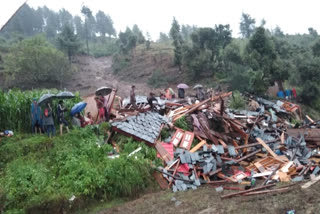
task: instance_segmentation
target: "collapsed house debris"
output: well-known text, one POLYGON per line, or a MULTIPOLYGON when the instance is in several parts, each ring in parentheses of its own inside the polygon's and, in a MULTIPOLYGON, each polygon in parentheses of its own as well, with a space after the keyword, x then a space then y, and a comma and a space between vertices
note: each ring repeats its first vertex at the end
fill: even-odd
POLYGON ((297 128, 291 123, 289 118, 302 119, 301 110, 299 105, 285 101, 272 101, 261 98, 248 97, 248 109, 238 110, 228 108, 228 100, 232 92, 212 94, 210 98, 201 101, 191 102, 186 99, 166 101, 161 101, 161 107, 165 109, 165 115, 163 116, 149 108, 145 97, 137 97, 136 110, 127 102, 123 106, 122 112, 134 111, 134 115, 121 118, 112 123, 112 130, 134 138, 156 148, 159 157, 163 160, 163 167, 156 168, 157 172, 154 176, 161 188, 172 188, 173 192, 194 189, 203 184, 209 184, 218 187, 217 192, 226 189, 235 189, 243 191, 222 196, 223 199, 239 195, 252 195, 288 191, 291 184, 274 190, 264 190, 274 187, 276 182, 298 182, 311 177, 311 181, 302 187, 305 188, 319 180, 320 144, 320 132, 317 128, 317 122, 307 116, 309 123, 297 128), (188 117, 191 126, 191 130, 183 130, 174 126, 175 122, 184 117, 188 117), (161 130, 165 125, 171 132, 169 139, 161 139, 160 134, 161 130), (245 184, 244 188, 233 187, 229 184, 245 184), (258 183, 262 183, 257 188, 258 183))

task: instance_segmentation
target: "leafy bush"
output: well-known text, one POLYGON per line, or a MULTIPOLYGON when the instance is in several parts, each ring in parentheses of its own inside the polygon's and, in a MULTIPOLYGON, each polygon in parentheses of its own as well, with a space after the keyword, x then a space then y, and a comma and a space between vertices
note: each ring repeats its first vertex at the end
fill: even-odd
POLYGON ((159 69, 155 70, 152 74, 152 75, 148 80, 148 85, 149 85, 154 88, 159 88, 167 85, 168 83, 166 76, 165 77, 164 72, 159 69))
POLYGON ((5 71, 11 79, 10 79, 14 84, 18 84, 22 82, 25 84, 28 83, 33 85, 40 84, 44 82, 60 82, 69 76, 72 72, 72 67, 68 60, 63 53, 55 48, 45 40, 44 36, 36 36, 29 39, 22 40, 22 41, 12 46, 9 54, 5 56, 4 61, 4 65, 5 71))
POLYGON ((113 71, 116 75, 117 74, 119 73, 129 66, 130 62, 130 60, 127 56, 118 54, 115 54, 113 57, 113 61, 112 65, 113 71))
POLYGON ((93 56, 97 58, 100 57, 106 56, 110 56, 117 52, 118 50, 118 48, 115 41, 114 40, 110 40, 106 39, 105 41, 100 41, 93 43, 90 44, 90 51, 93 56))
MULTIPOLYGON (((16 131, 22 132, 27 132, 31 131, 31 105, 33 98, 39 99, 42 95, 48 93, 48 90, 39 90, 25 91, 21 91, 17 89, 7 91, 6 93, 0 90, 0 130, 10 129, 16 131)), ((80 101, 80 97, 78 93, 76 93, 76 98, 68 100, 65 100, 65 105, 67 109, 71 109, 74 104, 80 101)), ((53 100, 53 107, 56 107, 58 100, 53 100)), ((49 91, 52 93, 58 93, 58 90, 54 89, 49 91)))
POLYGON ((230 107, 234 109, 244 109, 245 105, 245 101, 243 97, 242 96, 239 91, 234 91, 232 94, 231 102, 230 103, 230 107))
POLYGON ((174 126, 183 130, 190 131, 190 128, 188 123, 187 120, 186 116, 184 116, 175 121, 174 125, 176 125, 174 126))
POLYGON ((136 195, 152 184, 153 180, 151 176, 151 161, 156 159, 156 152, 154 148, 149 147, 142 143, 135 142, 130 138, 123 138, 122 151, 119 158, 113 159, 109 159, 107 155, 114 148, 107 144, 99 144, 100 137, 95 135, 94 131, 89 126, 80 130, 73 130, 68 134, 50 139, 42 136, 19 135, 9 138, 5 138, 0 145, 0 156, 1 160, 0 171, 0 191, 4 196, 4 212, 29 212, 37 208, 41 210, 51 206, 59 201, 65 206, 64 209, 69 209, 71 205, 67 200, 73 195, 84 200, 97 199, 110 199, 114 197, 131 197, 136 195), (132 157, 127 157, 130 152, 141 146, 142 150, 132 157))

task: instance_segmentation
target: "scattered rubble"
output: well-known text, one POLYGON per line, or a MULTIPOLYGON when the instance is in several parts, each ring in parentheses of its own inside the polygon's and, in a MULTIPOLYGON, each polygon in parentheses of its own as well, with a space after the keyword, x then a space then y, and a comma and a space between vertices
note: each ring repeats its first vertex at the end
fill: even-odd
POLYGON ((172 188, 173 192, 195 189, 204 184, 213 185, 219 193, 225 189, 232 190, 238 190, 238 192, 221 196, 221 198, 228 198, 239 195, 251 195, 284 192, 289 190, 291 186, 304 180, 312 179, 301 187, 306 188, 320 180, 319 169, 320 155, 319 149, 320 143, 320 131, 318 122, 307 116, 309 124, 304 124, 300 128, 291 123, 292 119, 303 119, 299 105, 285 101, 272 101, 260 98, 247 97, 247 110, 228 109, 228 100, 232 92, 216 94, 212 93, 211 97, 200 102, 189 99, 173 100, 162 100, 160 104, 165 111, 161 112, 150 110, 145 97, 139 97, 136 110, 131 108, 127 102, 121 111, 123 117, 116 117, 112 125, 112 130, 134 138, 156 148, 158 155, 163 161, 164 166, 156 168, 154 176, 161 188, 172 188), (185 116, 189 117, 192 122, 193 130, 183 130, 175 126, 174 123, 185 116), (167 139, 161 139, 160 134, 163 127, 171 129, 171 136, 167 139), (293 182, 287 185, 272 190, 276 182, 293 182), (232 186, 232 184, 240 184, 240 186, 232 186))

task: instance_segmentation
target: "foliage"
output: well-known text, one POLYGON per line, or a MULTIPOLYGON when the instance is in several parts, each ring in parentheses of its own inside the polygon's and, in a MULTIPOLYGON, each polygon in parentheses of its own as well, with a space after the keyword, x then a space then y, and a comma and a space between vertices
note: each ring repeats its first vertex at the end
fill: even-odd
POLYGON ((65 25, 62 30, 62 31, 57 38, 60 49, 66 52, 69 59, 69 61, 71 61, 71 57, 75 55, 80 47, 80 42, 77 37, 78 36, 74 34, 74 28, 69 25, 65 25))
POLYGON ((233 91, 232 96, 232 98, 230 104, 230 108, 237 109, 244 109, 245 107, 245 101, 243 97, 240 93, 239 91, 233 91))
POLYGON ((223 71, 226 64, 224 62, 223 51, 226 47, 231 41, 231 31, 229 25, 216 25, 214 29, 212 28, 199 28, 191 34, 191 46, 186 44, 183 48, 183 60, 184 64, 188 69, 189 78, 193 79, 201 76, 202 73, 213 75, 218 69, 221 73, 223 71))
MULTIPOLYGON (((4 121, 0 123, 0 130, 13 130, 16 132, 27 132, 31 131, 31 110, 30 112, 32 100, 35 98, 39 99, 42 95, 48 93, 48 90, 39 90, 25 91, 21 91, 17 89, 7 91, 6 93, 0 90, 0 121, 4 121)), ((79 94, 77 92, 76 98, 69 100, 65 100, 65 105, 69 110, 76 103, 80 100, 79 94)), ((58 100, 53 100, 53 106, 57 105, 58 100)), ((57 93, 59 92, 55 89, 49 91, 52 93, 57 93)))
POLYGON ((255 24, 256 22, 254 18, 251 18, 251 16, 249 14, 243 13, 242 14, 240 25, 240 32, 243 38, 249 38, 253 33, 255 29, 255 24))
POLYGON ((275 75, 276 71, 279 72, 283 71, 286 72, 286 70, 276 70, 276 65, 277 55, 274 48, 272 41, 267 36, 264 28, 258 27, 254 35, 250 39, 248 44, 246 48, 246 61, 250 66, 255 73, 253 80, 253 85, 259 95, 260 94, 265 92, 268 85, 274 81, 283 81, 282 77, 284 77, 287 75, 278 73, 275 75))
POLYGON ((176 125, 174 126, 183 130, 190 131, 189 124, 188 124, 186 116, 182 116, 182 117, 175 121, 174 125, 176 125))
POLYGON ((117 43, 116 45, 116 40, 112 38, 108 38, 104 39, 99 39, 95 42, 90 42, 91 52, 92 55, 97 58, 100 57, 106 56, 110 56, 117 52, 118 50, 117 43))
POLYGON ((64 54, 53 47, 53 46, 46 42, 45 38, 41 36, 37 36, 29 39, 24 40, 14 45, 11 49, 9 54, 5 56, 4 63, 5 67, 5 71, 8 75, 12 79, 17 83, 23 82, 25 84, 30 84, 35 85, 46 81, 49 82, 61 82, 67 77, 71 74, 72 69, 71 65, 68 61, 64 54))
POLYGON ((134 24, 136 25, 133 25, 132 32, 136 37, 137 38, 137 42, 138 44, 142 44, 145 43, 146 40, 142 32, 139 28, 138 25, 134 24))
POLYGON ((135 142, 124 144, 123 152, 120 153, 120 157, 116 159, 110 159, 106 156, 112 149, 111 145, 104 144, 98 145, 99 138, 89 127, 79 130, 74 130, 62 137, 56 137, 51 139, 41 136, 18 135, 11 138, 4 139, 0 146, 1 161, 0 174, 0 182, 5 194, 5 205, 4 210, 8 212, 18 210, 25 213, 35 207, 45 208, 58 201, 68 206, 63 209, 69 209, 67 200, 73 195, 84 198, 108 199, 116 197, 129 197, 134 196, 146 188, 152 183, 150 161, 156 159, 156 153, 155 149, 140 143, 135 142), (135 155, 138 158, 126 156, 130 153, 138 146, 142 146, 142 150, 135 155))
POLYGON ((124 56, 119 54, 115 54, 113 57, 113 63, 112 65, 113 71, 115 74, 119 73, 123 70, 129 66, 130 60, 127 56, 124 56))
POLYGON ((160 32, 159 37, 160 38, 156 41, 161 43, 162 42, 169 42, 170 41, 169 37, 166 33, 160 32))
POLYGON ((133 52, 136 47, 137 43, 137 39, 138 39, 136 35, 132 32, 130 28, 127 27, 125 32, 120 32, 119 35, 119 41, 118 39, 119 47, 120 49, 123 54, 127 54, 131 51, 132 56, 133 54, 133 52))
POLYGON ((104 12, 99 10, 97 14, 96 15, 96 31, 100 33, 104 38, 106 33, 107 35, 108 33, 109 37, 114 36, 116 36, 116 32, 113 26, 113 22, 110 16, 105 14, 104 12))
POLYGON ((312 47, 312 51, 314 56, 319 57, 320 57, 320 40, 318 40, 312 47))
POLYGON ((177 20, 174 18, 171 26, 170 33, 171 38, 172 36, 173 42, 174 43, 172 43, 175 48, 174 51, 174 64, 178 66, 179 66, 179 70, 181 70, 182 60, 182 47, 183 41, 180 32, 180 26, 177 20))
POLYGON ((302 90, 301 97, 303 102, 307 104, 311 104, 317 102, 319 99, 318 95, 320 92, 320 88, 319 84, 320 74, 319 69, 320 63, 320 59, 316 59, 310 60, 310 58, 308 59, 304 59, 298 66, 298 70, 300 74, 302 90))
POLYGON ((167 80, 166 76, 162 70, 158 69, 156 70, 152 73, 151 77, 149 77, 148 81, 148 85, 154 88, 159 88, 167 85, 168 84, 168 80, 167 80))

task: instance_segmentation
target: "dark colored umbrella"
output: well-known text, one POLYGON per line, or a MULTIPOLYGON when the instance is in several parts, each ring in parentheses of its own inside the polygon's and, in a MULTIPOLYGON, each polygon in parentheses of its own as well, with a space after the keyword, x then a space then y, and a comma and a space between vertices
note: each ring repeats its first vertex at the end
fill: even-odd
POLYGON ((48 93, 49 94, 45 94, 40 97, 38 101, 38 105, 39 105, 49 102, 54 98, 56 97, 56 95, 48 93))
POLYGON ((75 96, 72 92, 66 91, 65 91, 58 93, 56 96, 56 98, 61 99, 70 99, 75 97, 75 96))
POLYGON ((70 112, 70 115, 73 116, 77 113, 79 113, 86 107, 87 103, 83 102, 78 102, 80 103, 75 104, 72 108, 70 112))
POLYGON ((111 93, 112 92, 112 88, 106 87, 101 87, 97 89, 95 93, 96 96, 103 95, 101 96, 105 96, 111 93))
POLYGON ((189 87, 189 86, 183 83, 179 83, 181 84, 177 85, 177 88, 186 89, 190 88, 189 87))
POLYGON ((200 84, 198 84, 194 86, 193 89, 203 88, 204 87, 200 84))

